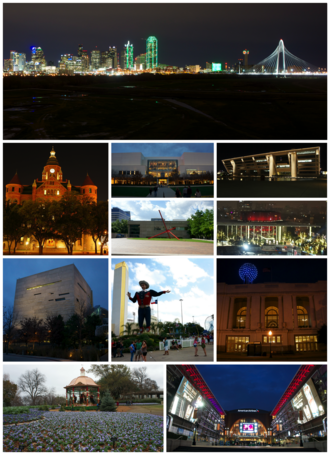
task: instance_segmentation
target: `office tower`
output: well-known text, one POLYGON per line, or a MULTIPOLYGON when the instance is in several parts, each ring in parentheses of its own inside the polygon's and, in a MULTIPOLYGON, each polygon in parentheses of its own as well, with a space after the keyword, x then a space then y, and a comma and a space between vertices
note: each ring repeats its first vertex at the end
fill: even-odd
POLYGON ((82 71, 88 71, 89 67, 89 58, 87 50, 83 50, 82 53, 81 61, 81 65, 82 71))
POLYGON ((141 54, 135 58, 135 69, 138 70, 145 70, 146 68, 146 54, 141 54))
POLYGON ((78 58, 82 59, 81 58, 83 53, 83 45, 79 44, 78 47, 78 58))
POLYGON ((92 51, 91 52, 91 69, 94 70, 99 69, 101 66, 101 54, 100 50, 96 49, 92 51))
POLYGON ((149 36, 146 42, 146 69, 153 69, 157 67, 158 65, 158 41, 156 37, 152 36, 149 36))
POLYGON ((13 60, 13 70, 16 71, 24 71, 26 63, 26 54, 24 53, 20 53, 16 52, 14 55, 13 60))
POLYGON ((102 51, 101 54, 101 67, 104 68, 108 68, 113 67, 113 62, 111 57, 109 53, 109 51, 102 51))
POLYGON ((123 327, 127 321, 128 296, 127 296, 129 280, 129 270, 127 265, 124 261, 120 263, 116 264, 114 272, 113 294, 112 309, 112 330, 116 335, 120 335, 125 329, 123 327))
POLYGON ((37 69, 43 66, 46 66, 46 61, 45 56, 41 47, 37 47, 33 46, 35 47, 31 47, 31 59, 34 65, 34 68, 37 69))
POLYGON ((244 51, 243 49, 244 61, 244 66, 246 67, 248 66, 248 62, 249 50, 245 49, 244 51))
POLYGON ((113 207, 111 210, 112 223, 113 222, 117 220, 130 220, 131 218, 131 212, 129 211, 125 211, 117 207, 113 207))
POLYGON ((125 43, 125 49, 124 68, 122 69, 133 69, 134 67, 134 66, 133 45, 132 45, 129 40, 126 45, 125 43))
POLYGON ((118 64, 117 51, 117 49, 114 45, 113 47, 109 46, 109 52, 108 50, 109 56, 112 60, 112 65, 113 68, 117 68, 118 64))

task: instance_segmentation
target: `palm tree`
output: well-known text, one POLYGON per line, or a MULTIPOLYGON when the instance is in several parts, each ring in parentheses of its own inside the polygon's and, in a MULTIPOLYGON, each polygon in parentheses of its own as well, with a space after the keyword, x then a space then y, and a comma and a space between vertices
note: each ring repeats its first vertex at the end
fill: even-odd
POLYGON ((126 328, 125 329, 123 332, 125 335, 125 333, 129 336, 131 335, 133 331, 132 328, 134 324, 134 323, 127 322, 127 323, 121 326, 122 327, 126 328))
POLYGON ((152 331, 155 335, 157 328, 157 324, 154 322, 153 321, 150 325, 151 332, 152 331))
POLYGON ((159 321, 160 322, 157 322, 158 335, 159 333, 160 335, 160 333, 162 330, 164 326, 164 325, 163 323, 159 321))

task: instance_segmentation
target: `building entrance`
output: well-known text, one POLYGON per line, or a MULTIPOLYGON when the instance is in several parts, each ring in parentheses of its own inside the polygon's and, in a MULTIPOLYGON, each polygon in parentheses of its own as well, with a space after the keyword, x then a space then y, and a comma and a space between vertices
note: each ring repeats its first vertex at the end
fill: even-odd
POLYGON ((158 179, 157 180, 157 184, 160 185, 168 185, 168 179, 164 178, 160 178, 158 179))

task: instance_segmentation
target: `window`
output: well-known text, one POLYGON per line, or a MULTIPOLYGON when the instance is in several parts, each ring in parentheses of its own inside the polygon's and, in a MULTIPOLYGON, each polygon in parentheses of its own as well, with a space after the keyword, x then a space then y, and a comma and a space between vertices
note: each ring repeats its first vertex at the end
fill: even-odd
POLYGON ((57 298, 59 299, 55 299, 55 301, 61 301, 66 299, 64 298, 57 298))
POLYGON ((265 311, 265 324, 266 328, 277 328, 278 326, 278 310, 277 308, 272 306, 273 307, 268 307, 265 311))
POLYGON ((92 189, 90 187, 89 189, 89 193, 92 193, 92 189))
POLYGON ((71 294, 69 293, 61 293, 63 294, 59 294, 59 296, 71 294))
POLYGON ((63 281, 61 280, 59 281, 58 281, 50 283, 39 285, 29 288, 27 288, 27 290, 31 290, 39 288, 46 286, 55 284, 56 283, 63 281))
POLYGON ((249 336, 245 336, 241 337, 242 336, 228 336, 227 339, 227 352, 246 352, 246 346, 248 342, 249 344, 249 336))
POLYGON ((87 294, 87 293, 83 287, 78 283, 77 283, 80 288, 87 294))
POLYGON ((44 195, 48 194, 47 193, 47 190, 44 190, 44 195))
POLYGON ((317 335, 303 335, 301 336, 295 336, 295 341, 296 351, 300 352, 303 351, 314 351, 318 350, 317 335))
POLYGON ((275 343, 280 344, 282 343, 281 336, 282 335, 276 335, 278 336, 272 335, 273 336, 264 335, 263 338, 263 342, 264 344, 275 343))
POLYGON ((57 189, 57 195, 61 194, 60 193, 59 189, 58 191, 57 189))
POLYGON ((246 311, 247 311, 246 307, 243 307, 237 312, 236 325, 237 328, 245 328, 246 320, 246 311))
POLYGON ((41 295, 41 293, 36 293, 38 294, 33 294, 36 295, 41 295))

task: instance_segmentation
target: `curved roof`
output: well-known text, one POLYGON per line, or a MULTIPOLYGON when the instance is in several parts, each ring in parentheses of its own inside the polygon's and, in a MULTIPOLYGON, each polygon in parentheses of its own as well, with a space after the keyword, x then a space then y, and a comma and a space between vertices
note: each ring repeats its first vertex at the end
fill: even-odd
POLYGON ((54 145, 52 148, 52 152, 51 150, 50 155, 46 164, 47 165, 57 165, 59 166, 58 160, 57 159, 55 155, 54 145))
POLYGON ((79 376, 71 381, 69 385, 64 388, 71 387, 81 385, 91 386, 98 387, 98 386, 94 381, 93 379, 86 376, 79 376))
POLYGON ((19 184, 21 185, 20 179, 19 178, 17 172, 16 172, 14 176, 9 183, 10 184, 19 184))
POLYGON ((93 182, 89 176, 87 172, 87 174, 85 178, 84 182, 82 186, 92 185, 95 186, 93 182))

